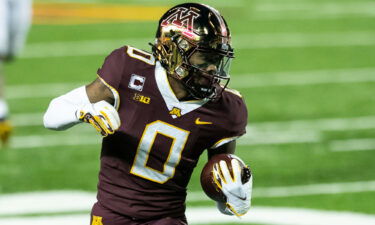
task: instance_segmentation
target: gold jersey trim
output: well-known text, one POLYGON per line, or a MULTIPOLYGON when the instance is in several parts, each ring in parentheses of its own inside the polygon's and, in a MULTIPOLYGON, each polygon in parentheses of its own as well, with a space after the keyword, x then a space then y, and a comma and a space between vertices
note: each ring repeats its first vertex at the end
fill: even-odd
POLYGON ((224 138, 218 141, 212 146, 211 145, 210 149, 214 149, 219 147, 225 144, 237 139, 238 137, 239 139, 239 136, 236 136, 232 137, 224 138))
POLYGON ((99 76, 101 75, 97 75, 99 79, 100 79, 102 83, 106 85, 111 91, 113 94, 115 102, 114 103, 114 108, 115 106, 116 110, 118 110, 120 105, 120 97, 118 91, 104 80, 104 79, 99 76))

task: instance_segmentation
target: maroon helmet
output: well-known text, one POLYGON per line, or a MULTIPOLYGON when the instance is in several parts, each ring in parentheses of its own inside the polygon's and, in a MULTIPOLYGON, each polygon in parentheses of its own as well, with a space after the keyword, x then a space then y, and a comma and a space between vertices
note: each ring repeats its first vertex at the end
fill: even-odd
POLYGON ((217 99, 226 87, 230 79, 229 71, 231 60, 234 56, 233 48, 231 46, 231 38, 229 29, 224 19, 217 10, 207 5, 195 3, 186 3, 175 6, 169 10, 161 17, 156 35, 155 45, 153 45, 153 53, 167 72, 167 74, 176 78, 182 82, 187 90, 194 98, 201 99, 206 98, 217 99), (192 64, 191 59, 192 55, 197 52, 204 62, 201 64, 192 64), (208 80, 204 85, 197 83, 195 77, 202 76, 208 80), (207 71, 208 65, 214 65, 214 70, 207 71))

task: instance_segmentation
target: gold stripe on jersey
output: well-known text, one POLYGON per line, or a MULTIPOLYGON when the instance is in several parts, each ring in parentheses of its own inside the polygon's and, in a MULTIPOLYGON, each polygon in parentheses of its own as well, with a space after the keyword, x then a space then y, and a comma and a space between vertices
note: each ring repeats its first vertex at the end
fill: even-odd
POLYGON ((242 98, 242 96, 240 92, 234 89, 229 88, 225 88, 225 91, 229 92, 238 96, 241 98, 242 98))
POLYGON ((99 76, 101 75, 97 75, 98 77, 102 82, 104 84, 110 89, 113 94, 115 100, 114 104, 114 108, 115 106, 116 110, 118 110, 120 105, 120 97, 118 91, 104 80, 104 79, 99 76))
POLYGON ((224 138, 218 141, 212 146, 211 145, 210 149, 214 149, 219 147, 225 144, 237 139, 240 136, 236 136, 232 137, 224 138))

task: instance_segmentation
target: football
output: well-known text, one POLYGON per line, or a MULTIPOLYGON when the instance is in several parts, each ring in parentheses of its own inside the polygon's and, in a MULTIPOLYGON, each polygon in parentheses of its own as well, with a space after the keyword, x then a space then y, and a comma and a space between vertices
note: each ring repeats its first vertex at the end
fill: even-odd
MULTIPOLYGON (((241 159, 236 156, 232 154, 217 154, 210 158, 210 159, 205 165, 201 173, 200 181, 203 190, 208 197, 215 201, 222 202, 226 202, 226 197, 217 185, 214 180, 213 169, 214 165, 222 160, 226 161, 229 171, 233 177, 233 172, 231 164, 231 159, 237 159, 240 163, 242 170, 241 175, 241 179, 243 184, 249 181, 251 176, 251 172, 249 168, 245 165, 241 159)), ((218 182, 222 182, 219 179, 218 182)))

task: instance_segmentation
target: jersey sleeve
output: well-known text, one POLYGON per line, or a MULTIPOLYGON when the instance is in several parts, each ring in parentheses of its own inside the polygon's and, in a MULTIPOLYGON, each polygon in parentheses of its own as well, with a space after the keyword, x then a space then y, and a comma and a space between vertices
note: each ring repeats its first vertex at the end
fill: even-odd
POLYGON ((230 128, 229 130, 232 135, 232 136, 236 136, 239 137, 246 133, 246 129, 248 118, 248 114, 246 105, 242 97, 237 99, 238 100, 234 102, 234 106, 232 107, 236 110, 232 110, 233 113, 231 117, 232 117, 230 128))
POLYGON ((229 98, 224 98, 225 104, 227 107, 225 119, 222 123, 222 131, 217 139, 210 149, 215 149, 240 137, 246 133, 246 129, 248 118, 248 114, 246 105, 243 98, 238 93, 238 97, 237 94, 233 99, 233 96, 229 98))
POLYGON ((111 54, 106 57, 104 62, 102 66, 97 72, 102 81, 104 81, 106 85, 108 85, 113 88, 117 90, 119 88, 125 68, 128 66, 126 60, 127 62, 126 47, 127 46, 114 50, 111 54))

